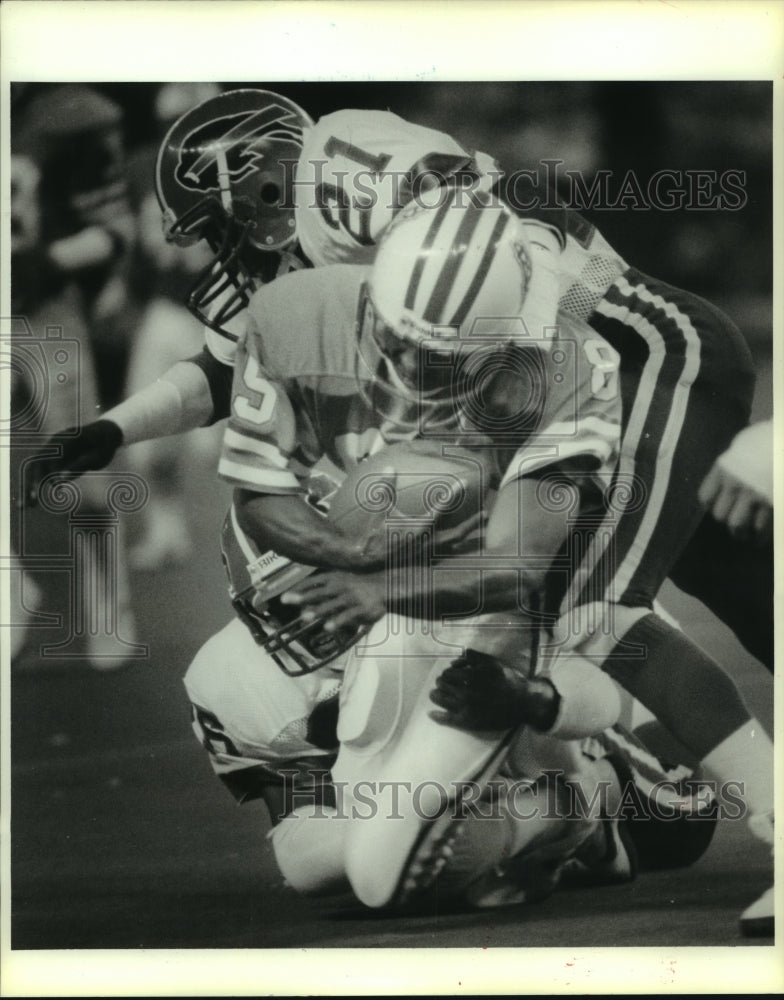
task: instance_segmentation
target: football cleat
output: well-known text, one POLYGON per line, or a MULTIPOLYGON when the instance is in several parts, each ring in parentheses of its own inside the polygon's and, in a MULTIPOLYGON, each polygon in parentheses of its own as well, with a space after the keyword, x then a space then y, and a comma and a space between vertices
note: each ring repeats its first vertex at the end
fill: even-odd
MULTIPOLYGON (((623 817, 601 815, 592 835, 576 853, 570 865, 570 872, 578 876, 581 884, 618 884, 633 881, 636 877, 639 866, 638 854, 631 835, 630 820, 623 817)), ((633 776, 631 770, 619 754, 611 754, 607 759, 616 772, 621 788, 631 787, 633 776)))
MULTIPOLYGON (((411 903, 426 894, 437 891, 439 899, 456 898, 478 909, 496 908, 538 902, 548 897, 554 892, 569 861, 599 830, 605 854, 607 850, 603 832, 593 823, 569 820, 543 829, 530 820, 521 820, 505 809, 501 799, 499 812, 492 817, 485 815, 471 815, 434 824, 424 836, 407 869, 405 880, 397 898, 397 903, 411 903), (528 822, 530 831, 528 844, 510 857, 510 848, 516 837, 512 826, 528 822)), ((448 818, 456 816, 453 809, 448 818)))
POLYGON ((581 884, 618 884, 634 881, 638 871, 638 861, 636 849, 630 835, 629 820, 603 816, 598 822, 591 837, 581 846, 568 866, 569 870, 581 884))
POLYGON ((513 823, 530 825, 530 840, 509 859, 502 859, 490 867, 471 883, 465 894, 466 901, 476 908, 496 908, 538 902, 548 898, 558 886, 567 865, 580 849, 595 833, 596 823, 566 818, 568 807, 566 787, 561 780, 557 780, 555 788, 564 816, 562 822, 537 829, 532 820, 513 819, 513 823))
POLYGON ((524 849, 506 862, 495 866, 473 883, 466 892, 466 899, 473 907, 485 909, 539 902, 549 897, 555 890, 560 882, 565 866, 589 831, 582 829, 583 823, 571 823, 562 835, 549 843, 524 849))
MULTIPOLYGON (((471 816, 464 807, 462 791, 441 802, 439 812, 428 820, 412 811, 402 823, 384 821, 371 830, 371 821, 362 824, 362 846, 349 851, 347 862, 349 879, 358 898, 366 905, 372 907, 404 908, 416 903, 431 890, 437 889, 454 896, 475 876, 476 868, 471 862, 475 841, 466 834, 486 821, 471 823, 471 816), (384 869, 379 869, 379 860, 384 857, 384 869)), ((463 787, 484 790, 498 771, 509 750, 515 730, 510 730, 494 744, 463 787)), ((488 856, 484 850, 478 863, 488 856)))
MULTIPOLYGON (((443 823, 436 822, 428 832, 428 836, 411 862, 406 872, 396 901, 399 906, 410 904, 426 893, 438 882, 439 895, 443 895, 448 886, 441 884, 445 868, 453 877, 449 880, 444 874, 444 883, 454 883, 456 850, 459 841, 464 841, 467 820, 453 819, 451 814, 443 823)), ((461 870, 464 865, 457 865, 461 870)))

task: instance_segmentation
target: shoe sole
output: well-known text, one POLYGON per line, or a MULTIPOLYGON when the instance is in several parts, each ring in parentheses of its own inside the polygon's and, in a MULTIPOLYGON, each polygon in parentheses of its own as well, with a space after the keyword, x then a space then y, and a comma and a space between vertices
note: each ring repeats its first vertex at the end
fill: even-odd
MULTIPOLYGON (((401 869, 398 881, 386 905, 395 908, 410 906, 419 895, 427 891, 447 862, 444 851, 459 833, 466 820, 459 815, 463 795, 458 795, 449 801, 440 815, 427 822, 420 830, 401 869)), ((475 786, 483 787, 496 773, 507 754, 517 730, 512 730, 507 733, 476 774, 465 783, 475 786)))

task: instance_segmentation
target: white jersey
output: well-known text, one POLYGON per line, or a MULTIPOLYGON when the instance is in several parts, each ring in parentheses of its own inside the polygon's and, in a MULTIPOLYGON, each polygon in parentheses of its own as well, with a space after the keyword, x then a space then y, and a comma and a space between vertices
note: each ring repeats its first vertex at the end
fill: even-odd
POLYGON ((379 238, 400 208, 419 195, 426 175, 437 181, 460 170, 471 169, 476 173, 476 190, 488 189, 500 173, 495 161, 486 154, 469 151, 445 133, 411 123, 387 111, 342 110, 324 117, 306 133, 296 172, 295 203, 296 230, 302 249, 314 266, 336 263, 372 263, 379 238))
POLYGON ((575 212, 568 212, 566 244, 558 262, 559 288, 559 309, 572 316, 587 321, 613 284, 629 267, 625 260, 613 249, 594 225, 575 212))
POLYGON ((329 770, 337 748, 313 717, 318 707, 337 697, 342 682, 344 657, 315 672, 296 677, 288 676, 262 648, 256 644, 248 629, 239 619, 235 619, 202 646, 187 671, 184 682, 192 707, 192 721, 194 732, 208 753, 214 770, 240 802, 258 796, 259 789, 268 784, 280 784, 284 779, 282 772, 317 766, 322 760, 324 770, 329 770))

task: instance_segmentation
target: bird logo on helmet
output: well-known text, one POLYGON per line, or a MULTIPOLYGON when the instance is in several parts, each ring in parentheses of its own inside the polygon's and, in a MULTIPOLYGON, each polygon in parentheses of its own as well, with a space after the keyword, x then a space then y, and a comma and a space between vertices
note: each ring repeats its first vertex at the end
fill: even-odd
MULTIPOLYGON (((452 421, 466 402, 461 397, 470 381, 473 394, 481 396, 484 388, 477 374, 477 359, 487 357, 486 371, 498 371, 499 357, 506 351, 518 353, 532 343, 523 318, 523 308, 531 281, 532 266, 528 240, 521 222, 502 203, 444 188, 439 203, 432 207, 411 206, 402 212, 385 233, 361 299, 357 323, 358 350, 357 374, 361 393, 374 408, 390 418, 400 413, 403 402, 418 408, 418 425, 436 428, 452 421), (471 365, 471 379, 460 376, 471 365)), ((468 400, 474 410, 476 400, 468 400)))
POLYGON ((292 111, 274 102, 259 110, 227 115, 210 120, 192 130, 185 138, 178 151, 178 165, 174 178, 186 189, 203 192, 217 191, 225 198, 227 210, 231 210, 233 195, 230 182, 238 183, 262 168, 264 157, 268 155, 271 142, 302 147, 302 129, 292 111))
POLYGON ((312 119, 296 103, 270 91, 240 88, 214 96, 186 112, 170 127, 159 149, 156 166, 156 189, 170 241, 186 247, 204 239, 216 256, 197 277, 188 299, 188 306, 202 322, 219 332, 227 333, 225 325, 247 305, 251 294, 261 284, 305 263, 298 250, 291 186, 295 168, 303 143, 303 130, 313 125, 312 119))

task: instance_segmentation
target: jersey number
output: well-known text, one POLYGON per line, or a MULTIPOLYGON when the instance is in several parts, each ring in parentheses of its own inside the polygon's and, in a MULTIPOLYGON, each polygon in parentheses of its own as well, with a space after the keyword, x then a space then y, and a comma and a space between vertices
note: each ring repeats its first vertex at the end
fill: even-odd
POLYGON ((260 425, 268 422, 272 416, 276 401, 276 392, 274 387, 266 378, 261 375, 257 359, 250 354, 247 358, 242 378, 244 385, 250 390, 249 394, 239 393, 235 399, 234 404, 235 414, 240 418, 255 424, 260 425))
POLYGON ((327 141, 324 148, 324 152, 327 157, 331 157, 335 155, 342 155, 347 159, 365 168, 374 174, 378 175, 384 170, 391 160, 391 155, 383 153, 374 155, 335 136, 331 136, 327 141))
POLYGON ((192 704, 192 713, 193 721, 200 731, 200 740, 205 749, 212 755, 223 755, 237 757, 242 756, 225 731, 220 721, 214 714, 192 704))
POLYGON ((584 346, 587 359, 592 367, 591 391, 593 396, 600 400, 607 401, 615 399, 617 395, 619 378, 618 366, 614 351, 606 344, 601 341, 593 339, 585 341, 584 346))
MULTIPOLYGON (((415 177, 430 174, 440 177, 448 176, 457 170, 466 168, 471 158, 467 155, 429 153, 418 161, 404 177, 395 175, 396 183, 385 193, 364 189, 357 183, 358 193, 350 199, 343 184, 324 182, 319 184, 316 190, 316 201, 323 218, 327 225, 334 230, 342 229, 360 246, 371 246, 375 242, 371 234, 371 217, 376 198, 393 198, 399 203, 383 206, 395 213, 411 196, 410 190, 401 198, 401 181, 411 187, 415 177)), ((324 154, 328 157, 339 155, 377 178, 383 173, 392 159, 392 154, 380 153, 376 155, 335 136, 330 136, 324 147, 324 154)))

